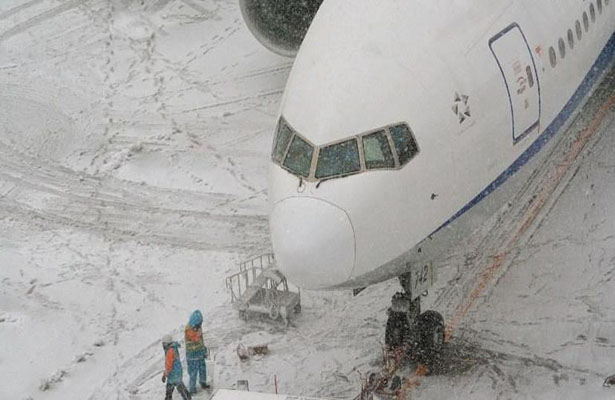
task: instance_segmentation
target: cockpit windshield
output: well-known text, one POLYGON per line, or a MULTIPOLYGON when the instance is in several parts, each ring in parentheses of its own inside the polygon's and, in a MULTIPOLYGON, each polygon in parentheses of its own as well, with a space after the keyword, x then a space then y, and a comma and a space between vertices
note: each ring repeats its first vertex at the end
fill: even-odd
POLYGON ((279 122, 272 152, 272 161, 298 177, 308 180, 318 180, 336 178, 371 170, 380 169, 400 169, 419 153, 419 149, 413 133, 406 123, 399 123, 351 137, 340 142, 319 146, 315 146, 290 126, 282 117, 279 122))
POLYGON ((362 137, 366 169, 390 168, 395 168, 395 162, 385 131, 382 130, 362 137))
POLYGON ((318 179, 326 178, 334 176, 351 174, 360 171, 361 167, 357 143, 357 139, 353 139, 325 147, 320 150, 315 176, 318 179))
POLYGON ((299 136, 295 135, 290 146, 283 165, 293 172, 303 177, 307 178, 310 172, 311 162, 314 149, 313 147, 299 136))
POLYGON ((289 126, 285 123, 283 119, 280 119, 279 123, 273 151, 272 156, 273 161, 277 163, 281 163, 293 133, 289 126))
POLYGON ((404 165, 418 153, 418 147, 409 129, 406 124, 399 124, 389 128, 397 153, 400 165, 404 165))

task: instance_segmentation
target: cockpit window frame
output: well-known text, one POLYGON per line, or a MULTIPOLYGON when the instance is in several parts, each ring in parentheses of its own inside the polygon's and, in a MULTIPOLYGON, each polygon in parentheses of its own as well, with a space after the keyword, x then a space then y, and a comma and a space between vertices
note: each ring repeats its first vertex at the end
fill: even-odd
POLYGON ((292 142, 293 137, 296 131, 281 117, 276 128, 274 140, 272 145, 271 156, 271 160, 278 165, 282 165, 285 159, 290 146, 292 142), (276 152, 279 140, 280 140, 280 133, 284 126, 290 131, 290 135, 288 141, 285 146, 279 157, 276 157, 276 152))
POLYGON ((416 138, 413 132, 408 125, 404 123, 398 124, 392 124, 387 127, 390 136, 393 143, 393 149, 396 156, 401 169, 402 168, 409 163, 420 153, 420 149, 416 140, 416 138), (392 129, 395 128, 401 127, 402 125, 405 129, 404 130, 407 135, 408 140, 408 144, 412 146, 414 150, 409 156, 409 157, 402 162, 400 158, 400 149, 398 148, 398 144, 393 137, 392 129))
POLYGON ((277 165, 298 178, 310 181, 315 167, 316 157, 319 147, 315 145, 305 137, 297 132, 282 116, 278 122, 272 148, 271 156, 271 160, 277 165), (310 163, 310 168, 307 176, 301 175, 284 165, 290 149, 295 138, 296 136, 312 147, 312 153, 310 163), (276 148, 277 142, 279 138, 278 136, 282 125, 284 125, 290 130, 291 134, 287 144, 281 156, 280 160, 277 160, 274 153, 276 148))
POLYGON ((305 179, 309 177, 312 171, 312 166, 314 162, 314 155, 316 146, 315 146, 301 136, 295 133, 292 136, 281 164, 284 168, 288 170, 295 175, 299 175, 301 178, 305 179), (303 175, 301 172, 286 164, 290 161, 289 158, 291 155, 291 149, 295 143, 295 141, 300 141, 304 144, 310 146, 309 163, 307 166, 307 175, 303 175))
POLYGON ((341 140, 329 143, 325 144, 327 145, 318 146, 318 153, 316 158, 316 167, 313 172, 313 176, 316 181, 327 180, 344 177, 361 173, 365 171, 365 164, 361 145, 358 137, 356 136, 351 136, 341 140), (325 149, 345 143, 345 142, 354 141, 356 146, 357 155, 359 160, 359 166, 358 170, 348 171, 321 177, 316 177, 317 170, 321 152, 325 149))
POLYGON ((360 152, 364 160, 364 167, 365 171, 392 170, 398 169, 399 163, 395 154, 396 153, 394 145, 389 131, 388 126, 383 128, 373 130, 362 134, 358 136, 361 149, 360 148, 360 152), (364 141, 366 137, 382 133, 387 141, 388 149, 393 162, 393 166, 368 167, 366 158, 365 157, 365 152, 364 141))
POLYGON ((300 179, 311 182, 317 182, 357 175, 367 172, 383 172, 400 170, 411 163, 421 153, 421 149, 415 135, 414 131, 410 128, 409 124, 403 121, 391 124, 337 140, 319 145, 315 145, 291 126, 283 116, 279 119, 272 147, 271 160, 278 166, 300 179), (321 150, 350 140, 355 140, 359 156, 360 167, 358 171, 347 172, 320 178, 316 178, 316 170, 320 156, 321 150), (383 132, 387 140, 394 162, 394 167, 367 168, 365 156, 365 149, 363 143, 364 137, 372 135, 379 132, 383 132), (287 155, 296 135, 303 141, 312 146, 312 153, 309 174, 305 176, 299 174, 284 165, 287 155), (412 141, 416 147, 416 152, 404 164, 400 163, 398 152, 390 129, 402 125, 404 125, 412 141), (291 133, 290 139, 279 161, 274 156, 280 130, 284 124, 290 131, 291 133))

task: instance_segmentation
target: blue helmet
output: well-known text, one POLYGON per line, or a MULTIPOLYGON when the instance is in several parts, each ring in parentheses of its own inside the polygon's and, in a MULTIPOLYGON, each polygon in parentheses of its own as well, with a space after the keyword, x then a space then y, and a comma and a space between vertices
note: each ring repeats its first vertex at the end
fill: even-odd
POLYGON ((190 316, 189 321, 189 325, 193 328, 198 326, 202 324, 203 320, 202 314, 201 314, 200 310, 195 310, 190 316))

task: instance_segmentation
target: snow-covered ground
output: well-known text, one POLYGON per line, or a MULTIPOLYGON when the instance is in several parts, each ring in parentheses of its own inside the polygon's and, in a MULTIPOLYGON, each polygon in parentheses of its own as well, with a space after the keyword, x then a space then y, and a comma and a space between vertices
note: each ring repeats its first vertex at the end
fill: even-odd
MULTIPOLYGON (((281 392, 300 395, 347 398, 358 394, 359 374, 379 368, 387 308, 398 283, 393 281, 370 287, 360 294, 302 292, 303 310, 288 328, 258 319, 243 323, 232 310, 223 277, 236 271, 238 261, 269 250, 266 208, 266 180, 270 146, 277 108, 292 61, 267 52, 252 38, 242 22, 236 0, 3 0, 0 4, 0 300, 0 399, 163 399, 161 337, 170 332, 179 340, 190 311, 199 307, 205 315, 205 339, 216 355, 216 387, 232 387, 238 379, 248 379, 252 390, 273 392, 275 376, 281 392), (269 344, 270 354, 241 363, 234 351, 238 345, 269 344)), ((522 210, 504 210, 442 262, 438 287, 424 300, 448 319, 459 317, 440 373, 422 378, 410 397, 476 399, 511 398, 611 398, 615 391, 600 387, 605 375, 615 374, 615 294, 612 279, 615 272, 615 157, 615 114, 608 108, 594 138, 523 239, 517 241, 466 313, 457 312, 501 248, 522 210)), ((573 134, 589 127, 615 86, 607 85, 570 129, 573 134)), ((533 187, 519 199, 531 199, 533 187)))
MULTIPOLYGON (((236 3, 227 1, 143 2, 117 1, 0 1, 0 285, 0 338, 10 349, 0 355, 0 370, 6 379, 0 386, 0 398, 85 398, 98 394, 105 398, 128 393, 122 377, 161 369, 160 335, 177 333, 192 309, 201 307, 208 323, 227 321, 227 308, 212 312, 229 300, 222 281, 242 258, 269 249, 266 213, 266 169, 275 114, 291 62, 263 50, 244 28, 236 3), (132 359, 149 349, 153 358, 125 372, 132 359)), ((158 372, 155 389, 163 396, 158 372)))

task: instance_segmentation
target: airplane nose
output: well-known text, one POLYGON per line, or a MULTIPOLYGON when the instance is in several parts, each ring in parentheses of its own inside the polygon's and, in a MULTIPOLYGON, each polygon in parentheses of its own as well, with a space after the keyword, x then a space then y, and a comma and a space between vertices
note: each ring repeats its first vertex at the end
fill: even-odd
POLYGON ((352 274, 355 263, 355 240, 353 227, 347 213, 342 209, 328 202, 313 198, 297 198, 287 198, 275 204, 270 219, 270 225, 274 252, 278 269, 287 277, 289 281, 300 287, 308 289, 321 289, 338 285, 348 280, 352 274))

